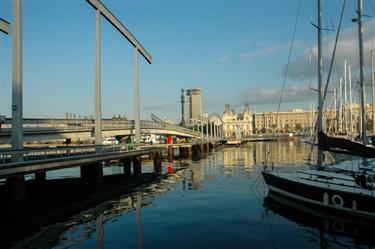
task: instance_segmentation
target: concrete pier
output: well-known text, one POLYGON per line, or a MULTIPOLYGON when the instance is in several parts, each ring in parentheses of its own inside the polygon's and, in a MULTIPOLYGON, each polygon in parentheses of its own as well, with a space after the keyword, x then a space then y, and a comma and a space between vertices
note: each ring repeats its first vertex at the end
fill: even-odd
POLYGON ((192 145, 192 159, 193 161, 197 161, 201 159, 202 151, 202 145, 200 144, 194 144, 196 145, 192 145))
POLYGON ((46 172, 37 172, 39 173, 35 173, 35 181, 39 184, 44 183, 46 180, 46 172))
POLYGON ((179 150, 179 158, 187 158, 187 148, 185 147, 180 147, 179 150))
POLYGON ((174 150, 173 146, 168 146, 168 153, 167 158, 168 156, 168 162, 172 163, 174 158, 174 150))
POLYGON ((26 193, 25 184, 24 175, 16 175, 18 176, 11 177, 6 179, 6 184, 7 188, 8 198, 10 202, 16 202, 23 201, 26 197, 26 193))
POLYGON ((192 147, 188 147, 186 148, 187 150, 187 159, 192 159, 192 147))
POLYGON ((154 173, 157 175, 161 175, 162 173, 161 155, 161 154, 157 152, 157 153, 154 154, 153 163, 154 161, 154 173))
POLYGON ((123 164, 123 171, 124 175, 130 176, 131 174, 131 158, 124 158, 122 162, 123 164))
POLYGON ((103 176, 103 167, 101 162, 97 162, 97 163, 90 165, 85 165, 80 167, 81 177, 83 179, 93 179, 98 178, 103 176))
POLYGON ((141 157, 139 156, 134 156, 133 159, 133 171, 134 175, 138 176, 141 175, 142 171, 141 166, 141 157))

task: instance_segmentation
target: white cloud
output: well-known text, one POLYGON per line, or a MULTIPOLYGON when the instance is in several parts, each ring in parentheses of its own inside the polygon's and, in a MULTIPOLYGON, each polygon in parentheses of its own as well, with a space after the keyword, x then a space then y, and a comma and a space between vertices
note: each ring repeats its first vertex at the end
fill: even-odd
MULTIPOLYGON (((248 103, 252 105, 275 104, 279 102, 281 92, 281 88, 279 89, 265 89, 264 86, 256 86, 241 95, 240 98, 241 105, 248 103)), ((307 101, 311 95, 311 91, 307 85, 297 85, 285 89, 282 99, 282 103, 291 103, 296 102, 307 101)))
POLYGON ((222 63, 223 63, 223 64, 228 62, 230 58, 230 55, 226 54, 221 56, 217 59, 217 62, 222 63))
MULTIPOLYGON (((357 26, 353 26, 342 31, 340 37, 337 47, 334 66, 337 71, 338 75, 341 75, 343 71, 344 60, 346 59, 348 65, 351 65, 353 71, 352 76, 356 75, 356 71, 358 71, 359 65, 358 31, 357 26)), ((292 61, 289 67, 288 78, 295 80, 304 80, 316 77, 317 75, 317 44, 312 49, 306 48, 301 56, 297 57, 298 58, 292 61), (310 55, 311 57, 311 64, 310 61, 310 55)), ((375 35, 374 31, 375 23, 375 19, 372 19, 365 22, 363 26, 364 30, 363 40, 365 69, 366 77, 369 78, 370 74, 370 62, 369 58, 370 53, 370 49, 373 49, 375 42, 375 35)), ((325 39, 324 43, 327 44, 329 40, 329 49, 326 44, 323 48, 323 59, 324 67, 328 70, 332 54, 336 34, 333 34, 325 39)))
MULTIPOLYGON (((244 53, 240 54, 240 57, 246 59, 252 59, 262 57, 268 55, 274 54, 275 53, 289 48, 290 46, 290 44, 289 43, 271 44, 271 45, 264 43, 258 43, 258 46, 262 47, 258 49, 257 50, 246 53, 244 53)), ((294 47, 300 46, 296 43, 294 43, 294 47)))

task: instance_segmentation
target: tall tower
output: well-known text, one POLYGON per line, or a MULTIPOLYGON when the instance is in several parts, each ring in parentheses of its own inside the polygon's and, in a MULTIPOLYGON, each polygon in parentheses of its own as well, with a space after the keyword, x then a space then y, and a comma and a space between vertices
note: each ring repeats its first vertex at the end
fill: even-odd
POLYGON ((187 111, 188 117, 189 122, 190 120, 191 119, 197 119, 201 116, 202 112, 201 97, 201 89, 196 88, 194 89, 190 89, 186 91, 187 95, 187 103, 188 113, 187 111))
POLYGON ((181 121, 180 125, 183 126, 185 126, 185 119, 184 115, 185 117, 184 110, 184 89, 181 89, 181 121))

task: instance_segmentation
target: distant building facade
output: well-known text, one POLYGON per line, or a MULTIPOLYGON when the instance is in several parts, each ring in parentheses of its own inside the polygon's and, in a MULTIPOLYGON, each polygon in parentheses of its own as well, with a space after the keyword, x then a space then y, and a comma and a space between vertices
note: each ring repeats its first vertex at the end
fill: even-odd
POLYGON ((283 132, 301 132, 306 130, 306 129, 311 123, 310 113, 301 109, 293 109, 286 112, 270 112, 254 113, 254 133, 257 134, 267 133, 269 134, 274 132, 278 133, 283 132))
POLYGON ((187 120, 189 123, 191 119, 199 119, 199 118, 202 114, 201 91, 202 93, 201 89, 196 88, 194 89, 190 89, 186 90, 187 100, 187 120))
POLYGON ((224 138, 231 139, 237 139, 249 137, 253 134, 253 115, 250 106, 246 104, 242 113, 238 114, 232 109, 229 104, 225 104, 225 110, 222 117, 223 125, 224 138))

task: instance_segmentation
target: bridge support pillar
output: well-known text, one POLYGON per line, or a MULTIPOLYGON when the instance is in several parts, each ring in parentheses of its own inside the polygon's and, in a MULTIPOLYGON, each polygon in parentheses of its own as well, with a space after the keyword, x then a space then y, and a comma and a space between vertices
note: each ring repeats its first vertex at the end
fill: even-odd
POLYGON ((18 176, 11 177, 6 179, 6 184, 9 202, 16 202, 23 201, 26 197, 26 191, 25 184, 24 175, 16 175, 18 176))
POLYGON ((214 144, 213 143, 209 143, 208 145, 209 151, 210 153, 214 148, 214 144))
POLYGON ((139 156, 134 156, 133 159, 133 171, 134 175, 139 176, 140 176, 142 172, 141 165, 141 157, 139 156))
POLYGON ((187 152, 187 159, 192 159, 192 147, 193 146, 189 147, 186 148, 187 152))
POLYGON ((39 173, 35 173, 35 181, 38 183, 44 183, 46 180, 46 172, 37 172, 39 173))
POLYGON ((101 162, 97 162, 97 163, 89 165, 84 165, 80 167, 81 178, 84 179, 92 179, 99 178, 103 176, 103 167, 101 162))
POLYGON ((162 173, 162 171, 161 156, 159 152, 156 152, 154 155, 153 161, 154 163, 154 171, 155 175, 161 175, 162 173))
POLYGON ((124 175, 129 176, 131 175, 131 158, 124 158, 123 161, 123 171, 124 175))
POLYGON ((200 144, 199 147, 200 147, 200 151, 201 155, 205 154, 205 144, 200 144))
POLYGON ((201 152, 202 148, 200 147, 203 147, 199 144, 195 144, 197 145, 192 145, 192 159, 193 161, 197 161, 201 159, 201 152))
POLYGON ((179 158, 186 158, 187 156, 187 150, 186 149, 188 148, 184 147, 180 147, 179 150, 179 158))
POLYGON ((174 154, 174 150, 173 146, 169 145, 171 146, 168 146, 168 157, 167 155, 168 159, 168 162, 171 163, 173 162, 174 154))

